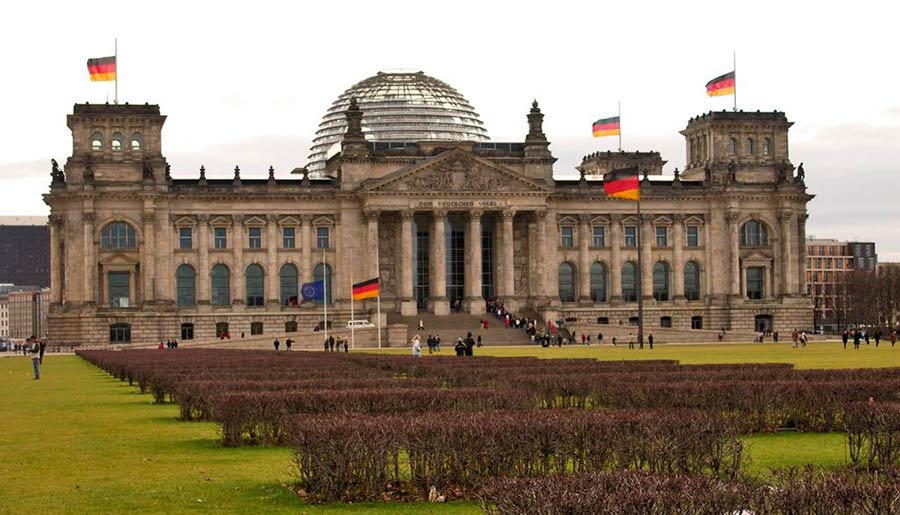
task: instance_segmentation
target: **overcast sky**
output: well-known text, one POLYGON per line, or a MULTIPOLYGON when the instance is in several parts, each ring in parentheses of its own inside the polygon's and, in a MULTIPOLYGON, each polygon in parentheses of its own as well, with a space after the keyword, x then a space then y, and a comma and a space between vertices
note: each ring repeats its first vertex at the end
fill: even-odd
POLYGON ((112 54, 114 37, 119 39, 119 102, 158 103, 167 117, 162 147, 176 178, 196 177, 202 163, 211 177, 230 177, 236 163, 245 177, 263 177, 271 164, 279 177, 306 163, 310 142, 325 111, 342 90, 384 68, 419 69, 454 86, 474 105, 493 141, 522 141, 527 131, 526 115, 533 97, 539 99, 559 175, 570 173, 586 153, 616 148, 615 138, 592 139, 591 121, 615 114, 620 99, 625 150, 659 150, 667 161, 666 174, 685 163, 682 130, 692 115, 731 107, 732 97, 708 98, 703 87, 708 80, 732 69, 732 49, 737 49, 738 108, 785 111, 792 122, 790 154, 795 165, 804 162, 809 190, 818 197, 811 202, 808 235, 876 241, 880 261, 900 260, 900 204, 896 200, 900 155, 900 73, 897 63, 896 15, 889 2, 854 2, 838 9, 821 2, 523 2, 390 2, 357 2, 187 2, 15 2, 3 8, 0 128, 0 215, 47 214, 40 195, 48 190, 50 157, 64 163, 72 148, 65 118, 76 102, 112 100, 113 84, 89 82, 85 59, 112 54))

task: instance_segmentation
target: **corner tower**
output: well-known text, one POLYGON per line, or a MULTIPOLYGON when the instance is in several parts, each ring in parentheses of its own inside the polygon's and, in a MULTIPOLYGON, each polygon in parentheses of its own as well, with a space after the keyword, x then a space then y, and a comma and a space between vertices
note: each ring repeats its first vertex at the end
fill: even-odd
POLYGON ((710 172, 720 169, 726 169, 734 174, 735 179, 745 182, 776 182, 790 165, 788 151, 788 131, 793 123, 788 121, 784 113, 779 111, 765 112, 722 111, 707 113, 690 119, 686 128, 679 132, 686 138, 686 165, 682 176, 686 179, 703 179, 710 172))

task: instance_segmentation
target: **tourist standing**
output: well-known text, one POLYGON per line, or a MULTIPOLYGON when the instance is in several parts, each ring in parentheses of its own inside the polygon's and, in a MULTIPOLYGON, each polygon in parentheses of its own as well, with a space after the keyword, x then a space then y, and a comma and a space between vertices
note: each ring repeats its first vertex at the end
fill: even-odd
POLYGON ((475 342, 472 336, 471 332, 468 332, 465 341, 464 340, 465 346, 465 356, 473 356, 473 349, 475 345, 475 342))
POLYGON ((288 338, 285 343, 286 347, 286 350, 289 351, 291 350, 293 341, 292 339, 288 338))
POLYGON ((897 335, 895 330, 892 330, 890 333, 890 338, 891 346, 894 347, 897 339, 897 335))
POLYGON ((653 335, 649 333, 648 340, 650 350, 654 349, 653 348, 653 335))
POLYGON ((457 356, 464 356, 465 354, 466 347, 461 338, 458 338, 455 345, 454 349, 456 353, 457 356))
POLYGON ((602 332, 598 332, 597 339, 598 345, 602 345, 603 343, 603 334, 602 332))
POLYGON ((478 336, 477 334, 477 339, 476 346, 480 348, 481 347, 483 346, 482 336, 479 334, 478 336))
POLYGON ((30 352, 30 356, 32 361, 34 376, 34 380, 40 380, 40 346, 38 342, 33 338, 31 340, 30 352))
POLYGON ((273 343, 273 344, 275 351, 278 351, 280 346, 280 343, 278 339, 276 338, 273 343))
POLYGON ((420 338, 418 334, 414 336, 412 343, 412 356, 415 358, 421 358, 421 351, 420 338))
POLYGON ((845 329, 842 334, 842 338, 843 348, 846 349, 849 337, 849 330, 845 329))
POLYGON ((854 346, 855 350, 859 350, 861 338, 860 333, 858 330, 854 330, 853 337, 854 346))
POLYGON ((335 351, 335 339, 333 336, 329 336, 329 343, 330 351, 333 352, 335 351))
POLYGON ((631 333, 629 333, 628 338, 628 346, 629 350, 633 350, 634 348, 634 343, 633 334, 631 333))

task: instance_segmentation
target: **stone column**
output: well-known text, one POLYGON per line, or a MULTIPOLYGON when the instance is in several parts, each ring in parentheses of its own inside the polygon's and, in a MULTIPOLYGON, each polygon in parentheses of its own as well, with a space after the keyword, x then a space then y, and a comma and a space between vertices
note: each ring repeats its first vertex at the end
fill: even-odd
POLYGON ((271 309, 280 305, 280 292, 278 278, 277 250, 279 246, 278 237, 278 215, 270 214, 267 217, 267 235, 266 239, 267 259, 267 267, 265 285, 265 295, 266 303, 271 309))
POLYGON ((417 308, 413 293, 413 281, 412 230, 412 223, 413 211, 400 211, 400 259, 398 260, 400 281, 400 308, 402 316, 413 316, 417 314, 417 308))
POLYGON ((652 266, 653 268, 652 253, 652 249, 655 239, 652 222, 647 215, 642 215, 643 220, 638 222, 641 223, 641 239, 642 251, 640 267, 641 265, 641 294, 645 300, 652 299, 653 295, 652 266))
POLYGON ((468 221, 467 262, 465 283, 466 309, 470 314, 483 314, 485 310, 485 304, 482 294, 482 230, 481 219, 483 212, 479 210, 473 210, 468 213, 468 221))
MULTIPOLYGON (((503 265, 502 281, 503 287, 501 297, 511 297, 515 295, 514 280, 514 241, 513 222, 515 215, 515 211, 508 209, 502 212, 502 228, 503 240, 501 252, 502 256, 501 262, 503 265)), ((513 306, 506 301, 508 307, 513 308, 513 306)))
POLYGON ((95 257, 94 230, 95 215, 92 211, 83 213, 84 228, 83 226, 83 245, 84 251, 83 255, 84 259, 83 270, 83 283, 82 300, 88 304, 94 304, 97 302, 98 284, 95 273, 97 265, 97 261, 95 257))
POLYGON ((806 261, 806 221, 809 215, 806 213, 798 215, 797 223, 798 225, 798 247, 799 247, 797 268, 798 272, 798 279, 797 284, 800 294, 805 295, 807 288, 806 261))
POLYGON ((432 213, 433 217, 432 229, 430 236, 430 261, 431 269, 430 286, 431 308, 433 313, 439 315, 449 315, 449 301, 446 295, 446 241, 445 226, 447 214, 445 210, 437 210, 432 213))
POLYGON ((792 295, 795 293, 793 279, 794 273, 791 251, 792 247, 791 234, 791 228, 792 214, 788 211, 784 211, 779 214, 779 219, 781 226, 781 241, 782 245, 781 260, 781 270, 783 275, 781 279, 781 286, 780 290, 783 296, 792 295))
POLYGON ((311 236, 311 225, 312 215, 300 215, 301 223, 300 231, 301 241, 301 284, 311 282, 313 277, 312 274, 312 248, 313 244, 311 236))
POLYGON ((739 229, 738 222, 739 214, 735 211, 728 211, 726 214, 726 219, 728 223, 730 247, 729 255, 730 261, 730 280, 731 284, 730 293, 733 296, 739 296, 743 298, 741 284, 740 252, 739 239, 739 229))
POLYGON ((534 265, 535 274, 532 282, 535 284, 536 304, 542 306, 546 304, 547 291, 545 278, 547 262, 546 255, 546 230, 547 210, 539 210, 534 212, 535 222, 535 267, 534 265))
POLYGON ((610 217, 610 250, 611 258, 609 274, 610 300, 611 303, 622 303, 621 277, 622 262, 621 259, 621 238, 622 230, 621 225, 622 215, 613 213, 610 217))
POLYGON ((232 294, 232 304, 236 306, 243 306, 246 302, 246 295, 245 293, 246 285, 244 259, 243 256, 245 228, 243 215, 238 214, 233 216, 232 232, 234 264, 232 272, 232 282, 231 286, 232 294))
POLYGON ((198 215, 198 251, 199 257, 198 261, 197 280, 198 285, 197 292, 197 302, 198 306, 208 306, 210 303, 210 276, 211 270, 209 264, 209 215, 205 214, 198 215))
POLYGON ((367 223, 367 248, 368 252, 366 253, 367 267, 366 280, 376 277, 380 275, 378 259, 379 257, 379 228, 378 224, 379 218, 379 212, 374 210, 368 210, 364 213, 367 223))
POLYGON ((740 296, 743 300, 747 298, 747 271, 746 267, 740 269, 740 296))
MULTIPOLYGON (((155 290, 156 268, 154 264, 156 248, 154 239, 155 233, 155 213, 151 210, 145 210, 143 213, 143 242, 140 251, 140 267, 142 278, 142 303, 152 302, 156 299, 155 290)), ((175 281, 174 277, 169 278, 159 278, 162 280, 168 280, 175 281)))
POLYGON ((577 274, 578 280, 578 300, 579 304, 586 305, 592 304, 590 293, 590 266, 589 251, 591 234, 589 220, 590 222, 590 215, 581 215, 579 229, 579 269, 577 274))
POLYGON ((771 262, 766 265, 764 272, 764 286, 763 299, 769 299, 773 297, 773 292, 772 288, 773 282, 772 280, 774 271, 771 262))
POLYGON ((62 283, 63 255, 61 249, 61 232, 63 225, 63 219, 62 215, 56 214, 51 214, 49 218, 50 234, 50 276, 51 298, 51 304, 61 304, 63 287, 62 283))
POLYGON ((672 266, 673 294, 673 300, 680 301, 684 300, 684 280, 683 273, 685 264, 683 256, 684 234, 684 215, 679 214, 674 216, 673 235, 672 233, 673 260, 672 266))
POLYGON ((170 216, 169 209, 156 209, 156 222, 152 227, 159 229, 154 240, 155 269, 155 301, 160 302, 168 302, 175 304, 174 286, 175 282, 175 275, 172 266, 175 244, 173 236, 174 232, 174 219, 170 216))

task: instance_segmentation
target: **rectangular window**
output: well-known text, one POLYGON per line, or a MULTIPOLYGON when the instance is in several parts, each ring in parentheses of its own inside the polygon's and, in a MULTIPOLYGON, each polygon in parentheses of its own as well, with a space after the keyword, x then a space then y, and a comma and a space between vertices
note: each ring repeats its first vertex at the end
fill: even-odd
POLYGON ((283 230, 283 248, 287 249, 291 249, 295 248, 295 229, 292 227, 284 227, 283 230))
POLYGON ((321 249, 325 249, 329 248, 329 228, 325 227, 316 227, 316 236, 317 248, 321 249))
POLYGON ((110 328, 110 343, 131 343, 130 324, 113 324, 109 326, 110 328))
POLYGON ((703 329, 703 321, 702 316, 692 316, 691 319, 691 328, 694 329, 703 329))
POLYGON ((250 330, 251 335, 259 335, 263 334, 263 323, 261 322, 252 322, 251 325, 251 332, 250 330))
POLYGON ((686 229, 686 247, 699 247, 699 226, 688 226, 686 229))
POLYGON ((656 247, 668 247, 667 236, 667 227, 655 227, 656 241, 656 247))
POLYGON ((194 323, 182 323, 181 326, 181 340, 194 340, 194 323))
POLYGON ((592 239, 593 247, 605 247, 605 227, 595 226, 594 225, 593 230, 592 239))
POLYGON ((110 272, 107 277, 108 279, 108 291, 109 303, 111 307, 125 308, 129 307, 129 297, 130 289, 129 272, 110 272))
POLYGON ((214 249, 227 249, 227 233, 226 228, 222 227, 215 227, 214 230, 214 249))
POLYGON ((560 246, 566 248, 570 248, 574 247, 574 237, 573 235, 574 231, 573 227, 568 226, 566 227, 560 227, 560 246))
POLYGON ((295 321, 289 321, 285 322, 285 332, 297 332, 297 322, 295 321))
POLYGON ((763 291, 764 271, 764 267, 750 267, 746 269, 746 290, 748 299, 758 300, 763 298, 763 291))
POLYGON ((624 231, 625 239, 624 237, 625 243, 625 247, 636 247, 636 226, 625 226, 624 231))
POLYGON ((179 228, 179 248, 184 250, 188 250, 192 248, 192 228, 179 228))
POLYGON ((672 318, 669 316, 662 316, 664 317, 660 317, 660 327, 671 328, 672 326, 672 318))
POLYGON ((842 269, 843 264, 843 260, 840 258, 836 258, 835 261, 835 268, 840 269, 842 269))
POLYGON ((248 244, 248 248, 253 249, 261 249, 261 227, 249 227, 248 230, 248 237, 249 235, 248 244))
POLYGON ((816 258, 816 267, 817 269, 821 269, 822 267, 822 259, 820 258, 816 258))

